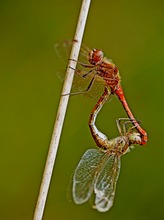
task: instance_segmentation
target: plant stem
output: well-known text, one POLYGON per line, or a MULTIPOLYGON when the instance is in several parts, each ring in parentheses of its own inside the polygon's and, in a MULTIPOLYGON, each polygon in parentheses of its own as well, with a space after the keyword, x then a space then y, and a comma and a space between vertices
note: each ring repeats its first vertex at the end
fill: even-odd
MULTIPOLYGON (((47 197, 52 174, 55 161, 59 143, 60 138, 63 124, 65 116, 69 98, 69 95, 64 95, 66 96, 61 96, 55 123, 52 135, 48 154, 44 171, 41 184, 37 202, 34 214, 34 216, 33 220, 41 220, 43 216, 44 209, 47 197)), ((72 69, 76 69, 76 62, 71 60, 78 60, 78 57, 80 49, 82 39, 86 22, 90 4, 91 0, 83 0, 79 17, 75 34, 73 42, 72 50, 71 51, 67 69, 66 72, 66 76, 65 81, 63 87, 62 94, 68 94, 70 93, 74 75, 74 70, 72 69), (69 68, 70 65, 73 68, 69 68)))

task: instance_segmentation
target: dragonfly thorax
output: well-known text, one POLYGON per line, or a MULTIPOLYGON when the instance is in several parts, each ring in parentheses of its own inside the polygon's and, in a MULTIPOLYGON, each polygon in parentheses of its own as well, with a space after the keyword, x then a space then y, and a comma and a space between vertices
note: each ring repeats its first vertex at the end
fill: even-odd
POLYGON ((127 149, 129 145, 129 140, 127 136, 119 136, 121 137, 117 137, 109 140, 107 138, 106 143, 106 145, 104 149, 103 149, 106 153, 106 151, 113 154, 122 155, 125 153, 126 153, 127 149))
POLYGON ((94 49, 90 51, 89 54, 89 62, 93 65, 98 65, 102 62, 104 55, 102 51, 100 50, 94 49))
POLYGON ((129 140, 127 136, 121 136, 117 138, 117 142, 114 149, 116 153, 121 155, 125 153, 126 153, 127 149, 129 145, 129 140))

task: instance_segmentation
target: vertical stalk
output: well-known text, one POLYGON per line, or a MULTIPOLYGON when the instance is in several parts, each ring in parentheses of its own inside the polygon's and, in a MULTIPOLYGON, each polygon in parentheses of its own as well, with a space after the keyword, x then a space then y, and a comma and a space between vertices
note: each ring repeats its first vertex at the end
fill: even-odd
MULTIPOLYGON (((41 184, 37 202, 34 214, 34 216, 33 220, 41 220, 43 216, 46 201, 47 197, 52 174, 55 161, 59 143, 60 138, 63 124, 65 116, 68 103, 69 97, 68 95, 64 96, 61 96, 57 113, 56 120, 53 131, 48 154, 44 171, 41 184)), ((82 40, 88 13, 91 0, 83 0, 79 17, 75 34, 72 48, 68 65, 66 72, 66 76, 65 81, 63 87, 62 94, 66 94, 70 93, 74 75, 74 70, 72 69, 75 69, 77 63, 71 60, 71 59, 78 60, 78 57, 82 40), (73 68, 69 68, 70 65, 73 68)))

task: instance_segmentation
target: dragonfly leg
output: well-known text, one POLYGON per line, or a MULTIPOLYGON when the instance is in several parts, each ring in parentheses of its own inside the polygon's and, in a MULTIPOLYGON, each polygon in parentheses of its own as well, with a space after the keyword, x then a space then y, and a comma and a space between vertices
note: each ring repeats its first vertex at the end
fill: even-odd
POLYGON ((136 125, 131 126, 133 127, 128 128, 128 125, 131 124, 137 123, 140 124, 140 121, 138 120, 131 120, 124 122, 123 127, 124 134, 128 134, 130 132, 134 129, 136 129, 136 125))
POLYGON ((133 119, 127 118, 120 118, 116 120, 116 122, 120 135, 126 135, 132 130, 136 128, 136 127, 135 125, 129 128, 127 126, 130 124, 134 124, 136 122, 140 124, 140 121, 135 119, 131 120, 133 119), (125 121, 122 125, 121 127, 121 121, 125 121))
POLYGON ((115 93, 119 99, 123 106, 128 116, 132 122, 138 132, 140 133, 141 137, 142 140, 140 145, 142 145, 146 144, 146 143, 148 139, 146 131, 142 128, 141 127, 138 122, 134 117, 131 111, 125 98, 123 90, 121 86, 119 86, 115 89, 115 93))
POLYGON ((116 119, 116 122, 118 130, 121 136, 123 136, 122 127, 121 126, 121 122, 122 118, 118 118, 120 119, 116 119))
POLYGON ((132 120, 128 118, 118 118, 116 121, 116 122, 120 135, 126 135, 127 133, 127 128, 126 124, 128 124, 132 123, 132 120), (125 121, 122 126, 121 121, 125 121))
POLYGON ((86 78, 95 70, 93 69, 92 69, 83 75, 80 74, 78 70, 75 69, 70 66, 68 67, 75 71, 76 74, 82 78, 86 78))
POLYGON ((96 75, 93 75, 93 76, 89 84, 85 90, 83 91, 76 92, 74 93, 62 94, 62 96, 71 95, 76 95, 83 94, 89 92, 92 87, 93 84, 95 79, 96 75))
POLYGON ((98 130, 95 124, 96 119, 99 112, 104 104, 107 100, 110 94, 110 92, 108 88, 106 86, 104 92, 94 107, 91 113, 89 121, 89 127, 92 135, 98 147, 105 149, 106 149, 107 145, 106 147, 108 141, 107 137, 103 133, 98 130))
POLYGON ((78 63, 79 64, 85 68, 94 68, 95 66, 95 65, 83 63, 79 61, 72 59, 68 59, 78 63))

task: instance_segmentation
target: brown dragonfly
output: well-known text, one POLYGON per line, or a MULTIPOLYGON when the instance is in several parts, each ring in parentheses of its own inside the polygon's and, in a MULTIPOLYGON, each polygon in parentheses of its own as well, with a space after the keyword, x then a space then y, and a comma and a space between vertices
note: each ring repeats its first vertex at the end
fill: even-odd
MULTIPOLYGON (((80 160, 75 170, 73 177, 73 187, 72 189, 73 199, 76 204, 82 204, 88 201, 93 193, 95 197, 93 208, 100 212, 105 212, 109 210, 113 205, 114 199, 115 197, 116 187, 120 171, 121 163, 121 156, 128 152, 132 149, 132 145, 137 144, 141 144, 141 134, 135 131, 135 125, 127 129, 127 124, 135 122, 128 119, 121 127, 121 121, 126 119, 117 119, 117 124, 120 136, 109 140, 106 135, 99 131, 96 126, 95 122, 99 108, 97 108, 95 112, 97 114, 92 114, 90 118, 90 126, 91 132, 97 145, 100 149, 88 149, 84 154, 80 160)), ((104 100, 105 102, 105 95, 104 100)))

